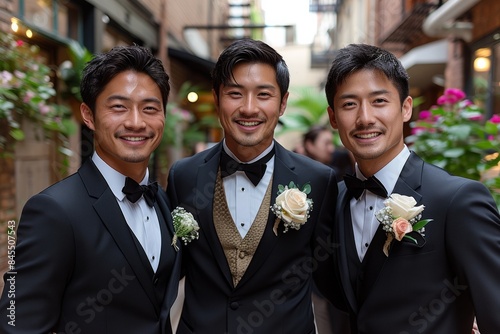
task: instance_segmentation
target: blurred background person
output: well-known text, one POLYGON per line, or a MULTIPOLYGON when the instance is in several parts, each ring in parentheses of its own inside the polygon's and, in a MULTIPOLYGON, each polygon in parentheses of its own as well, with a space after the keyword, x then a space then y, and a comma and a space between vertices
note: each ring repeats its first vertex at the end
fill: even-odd
POLYGON ((330 166, 332 161, 332 154, 334 153, 335 147, 333 141, 333 135, 332 130, 325 126, 319 125, 315 125, 310 128, 309 131, 304 134, 303 139, 303 144, 304 154, 309 157, 330 166))
POLYGON ((326 126, 320 125, 315 125, 310 127, 309 131, 304 134, 302 143, 301 150, 296 149, 297 153, 301 153, 313 159, 323 163, 331 167, 335 170, 337 181, 342 181, 344 174, 352 174, 354 166, 354 161, 351 153, 342 146, 336 146, 334 143, 334 135, 332 129, 326 126))

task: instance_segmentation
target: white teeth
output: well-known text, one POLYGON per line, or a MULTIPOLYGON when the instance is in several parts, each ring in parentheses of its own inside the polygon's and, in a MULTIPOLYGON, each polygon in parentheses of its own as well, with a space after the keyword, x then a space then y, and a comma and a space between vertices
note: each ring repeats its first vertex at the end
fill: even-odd
POLYGON ((378 136, 378 133, 372 133, 368 134, 359 134, 356 136, 360 138, 367 139, 372 138, 378 136))
POLYGON ((146 139, 146 137, 124 137, 125 140, 130 141, 141 141, 146 139))
POLYGON ((249 122, 239 121, 238 123, 244 126, 255 126, 259 124, 259 122, 249 122))

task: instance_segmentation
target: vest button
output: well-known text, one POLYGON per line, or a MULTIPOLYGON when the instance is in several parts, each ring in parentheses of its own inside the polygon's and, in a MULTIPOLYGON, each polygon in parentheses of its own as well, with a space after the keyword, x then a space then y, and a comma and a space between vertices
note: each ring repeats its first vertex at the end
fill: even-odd
POLYGON ((246 255, 247 254, 243 251, 240 251, 238 256, 239 256, 240 259, 243 259, 246 255))
POLYGON ((239 303, 237 302, 231 302, 230 304, 230 308, 233 310, 237 310, 239 307, 239 303))

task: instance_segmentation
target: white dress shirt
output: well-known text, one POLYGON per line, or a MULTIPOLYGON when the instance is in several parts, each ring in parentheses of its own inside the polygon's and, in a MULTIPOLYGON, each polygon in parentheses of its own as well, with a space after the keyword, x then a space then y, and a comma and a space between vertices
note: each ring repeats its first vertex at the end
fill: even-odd
MULTIPOLYGON (((353 197, 350 202, 350 206, 352 223, 356 248, 360 261, 363 261, 364 257, 380 223, 378 221, 375 216, 376 212, 384 207, 384 198, 378 196, 369 191, 365 190, 357 200, 353 197)), ((389 196, 391 194, 400 175, 405 163, 410 155, 410 150, 405 146, 402 151, 390 162, 379 171, 374 176, 383 184, 389 196)), ((357 163, 355 167, 357 177, 362 180, 366 180, 366 177, 360 172, 357 163)))
MULTIPOLYGON (((147 205, 143 196, 135 203, 130 202, 122 191, 125 184, 126 176, 116 171, 100 158, 96 152, 91 156, 94 163, 103 176, 111 190, 115 196, 125 219, 128 225, 142 246, 149 260, 154 272, 156 272, 159 263, 161 246, 161 234, 158 217, 154 208, 147 205)), ((147 186, 149 178, 149 171, 146 170, 145 178, 139 184, 147 186)))
MULTIPOLYGON (((243 171, 236 171, 235 173, 223 178, 223 184, 228 207, 234 222, 242 238, 244 238, 249 230, 259 210, 272 177, 274 168, 274 155, 267 163, 266 171, 263 177, 257 186, 251 182, 243 171)), ((254 159, 246 163, 252 163, 263 157, 272 150, 274 146, 274 141, 267 149, 254 159)), ((229 149, 224 140, 223 148, 227 154, 238 162, 242 163, 229 149)))

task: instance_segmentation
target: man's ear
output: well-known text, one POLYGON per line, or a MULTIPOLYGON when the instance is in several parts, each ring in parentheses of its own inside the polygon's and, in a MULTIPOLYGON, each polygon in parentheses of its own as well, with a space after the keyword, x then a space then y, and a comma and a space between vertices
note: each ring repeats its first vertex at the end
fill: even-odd
POLYGON ((83 102, 80 106, 80 110, 82 117, 84 123, 90 130, 95 131, 94 116, 92 110, 84 103, 83 102))
POLYGON ((402 108, 403 117, 403 121, 406 122, 410 120, 412 116, 413 101, 411 96, 408 96, 403 103, 402 108))
POLYGON ((287 105, 287 101, 289 96, 289 92, 287 92, 283 97, 281 101, 280 107, 280 111, 279 116, 282 116, 285 112, 287 105))
POLYGON ((336 119, 334 110, 329 106, 328 105, 327 110, 328 114, 332 128, 337 129, 338 129, 336 119))

